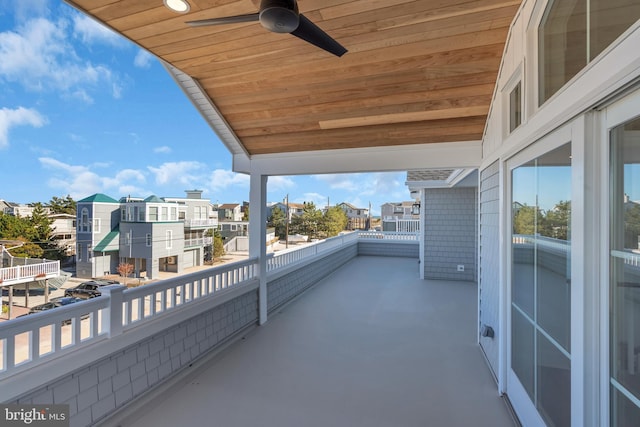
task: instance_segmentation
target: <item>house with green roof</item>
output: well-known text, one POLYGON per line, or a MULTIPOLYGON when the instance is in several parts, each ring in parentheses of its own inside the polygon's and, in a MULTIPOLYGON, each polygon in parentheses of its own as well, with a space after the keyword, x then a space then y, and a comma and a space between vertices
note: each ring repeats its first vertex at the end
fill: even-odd
POLYGON ((77 276, 83 278, 95 278, 117 273, 119 264, 126 263, 134 265, 134 276, 150 279, 156 278, 160 271, 180 272, 185 268, 204 264, 205 245, 210 244, 210 238, 204 236, 206 229, 217 227, 217 220, 209 218, 210 204, 208 199, 202 199, 200 190, 187 191, 187 198, 162 198, 154 195, 144 198, 127 196, 117 200, 103 194, 95 194, 78 201, 77 214, 77 276))

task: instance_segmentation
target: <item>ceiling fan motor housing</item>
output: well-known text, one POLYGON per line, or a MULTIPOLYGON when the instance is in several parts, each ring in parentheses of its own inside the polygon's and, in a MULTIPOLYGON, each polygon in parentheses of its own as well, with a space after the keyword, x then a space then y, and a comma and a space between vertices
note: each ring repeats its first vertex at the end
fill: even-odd
POLYGON ((261 25, 272 32, 283 33, 291 33, 299 26, 299 14, 297 4, 294 0, 262 0, 260 8, 259 18, 261 25))

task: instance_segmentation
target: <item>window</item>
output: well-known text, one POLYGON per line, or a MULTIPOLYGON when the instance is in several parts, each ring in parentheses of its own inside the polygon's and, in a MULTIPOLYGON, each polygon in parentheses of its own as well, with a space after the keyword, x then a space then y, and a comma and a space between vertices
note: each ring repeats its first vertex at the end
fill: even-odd
POLYGON ((512 170, 512 210, 511 313, 511 368, 541 416, 549 426, 571 426, 571 251, 571 153, 570 144, 566 144, 512 170))
POLYGON ((521 81, 519 81, 511 91, 509 95, 509 133, 513 132, 522 122, 522 86, 521 81))
POLYGON ((173 221, 176 221, 177 219, 177 209, 176 207, 172 207, 170 211, 171 213, 171 218, 169 218, 173 221))
POLYGON ((541 105, 554 94, 608 46, 640 17, 640 3, 636 0, 557 0, 549 2, 540 24, 538 36, 539 78, 539 105, 541 105))
POLYGON ((149 221, 157 221, 158 219, 158 207, 156 206, 152 206, 150 207, 149 208, 149 221))
POLYGON ((610 405, 611 427, 636 425, 640 419, 640 244, 640 183, 638 179, 640 172, 640 119, 636 119, 613 129, 611 133, 610 176, 610 274, 610 405))
POLYGON ((161 207, 161 221, 167 221, 168 219, 168 209, 166 206, 162 206, 164 207, 161 207))
POLYGON ((147 247, 151 247, 152 245, 152 235, 149 233, 147 233, 146 236, 146 245, 147 247))
POLYGON ((166 247, 167 249, 171 249, 172 247, 172 232, 171 230, 167 230, 166 233, 166 247))
POLYGON ((145 222, 145 211, 144 207, 140 207, 138 214, 138 221, 141 222, 145 222))
POLYGON ((93 220, 93 233, 100 233, 101 231, 101 219, 98 218, 93 220))
POLYGON ((77 252, 78 262, 82 262, 84 258, 83 256, 84 246, 82 243, 78 243, 77 248, 77 252))
POLYGON ((121 221, 126 221, 126 207, 123 207, 121 210, 121 221))
POLYGON ((89 212, 87 208, 82 208, 81 212, 80 227, 79 231, 82 232, 88 232, 90 231, 89 212))

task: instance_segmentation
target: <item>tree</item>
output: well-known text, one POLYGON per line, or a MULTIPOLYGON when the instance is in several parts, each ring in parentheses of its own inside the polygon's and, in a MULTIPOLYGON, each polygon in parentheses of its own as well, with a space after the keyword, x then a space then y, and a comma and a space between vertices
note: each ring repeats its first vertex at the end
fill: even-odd
POLYGON ((60 198, 55 196, 49 201, 48 205, 50 208, 52 213, 59 214, 67 214, 76 215, 76 203, 69 194, 64 198, 60 198))
POLYGON ((625 227, 624 236, 624 247, 627 248, 635 249, 639 247, 640 239, 640 205, 634 204, 633 206, 625 210, 624 217, 625 227))
POLYGON ((550 236, 557 239, 568 240, 570 231, 569 228, 571 212, 571 201, 559 201, 552 210, 547 211, 545 217, 545 222, 550 233, 550 236))
POLYGON ((325 238, 332 237, 338 235, 341 231, 345 230, 348 223, 348 218, 346 214, 343 209, 337 206, 327 208, 322 218, 320 229, 325 238))
POLYGON ((533 206, 523 205, 515 213, 513 217, 513 230, 514 234, 529 235, 540 235, 552 237, 548 230, 544 215, 541 209, 533 206))
POLYGON ((213 241, 213 259, 223 256, 225 253, 223 240, 218 230, 214 230, 213 241))
POLYGON ((35 234, 29 222, 28 218, 23 218, 7 214, 0 213, 0 238, 5 239, 17 239, 21 238, 25 241, 30 241, 35 238, 35 234))
POLYGON ((43 258, 44 250, 38 245, 34 243, 27 242, 21 238, 17 240, 24 242, 23 245, 8 250, 11 255, 15 257, 22 258, 43 258))
POLYGON ((29 224, 34 228, 35 239, 38 243, 45 244, 48 242, 52 234, 51 226, 53 222, 47 215, 42 204, 38 202, 34 204, 34 208, 31 217, 29 217, 29 224))
POLYGON ((286 216, 284 212, 280 208, 276 206, 271 210, 271 215, 268 219, 268 227, 274 227, 276 235, 281 239, 284 239, 286 236, 286 216))
POLYGON ((309 236, 310 240, 318 237, 318 228, 322 220, 322 212, 316 209, 314 202, 308 202, 310 203, 305 203, 302 214, 298 216, 293 216, 291 224, 291 232, 295 234, 300 234, 309 236))
POLYGON ((118 265, 117 270, 117 271, 120 275, 120 276, 124 278, 123 283, 124 281, 124 285, 126 285, 126 280, 128 276, 132 274, 134 270, 134 266, 133 265, 128 263, 123 262, 118 265))

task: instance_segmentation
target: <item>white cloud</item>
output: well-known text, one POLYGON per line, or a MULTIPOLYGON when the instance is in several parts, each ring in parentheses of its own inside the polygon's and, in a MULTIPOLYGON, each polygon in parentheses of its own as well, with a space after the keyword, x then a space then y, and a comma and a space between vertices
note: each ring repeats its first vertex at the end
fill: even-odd
POLYGON ((168 162, 156 167, 148 166, 148 170, 152 172, 155 177, 156 184, 160 185, 164 185, 180 183, 184 186, 191 187, 203 180, 202 176, 204 175, 205 166, 203 163, 192 161, 183 161, 181 162, 168 162))
POLYGON ((354 180, 359 177, 366 174, 328 174, 324 175, 313 175, 313 178, 322 182, 328 185, 331 189, 348 191, 350 192, 357 191, 359 188, 358 183, 354 180))
POLYGON ((162 146, 158 147, 155 147, 153 150, 155 153, 168 154, 172 152, 171 148, 167 146, 162 146))
POLYGON ((210 185, 212 190, 219 191, 231 186, 244 188, 248 189, 250 185, 250 179, 249 175, 241 174, 236 173, 230 170, 222 169, 215 169, 210 176, 210 185))
POLYGON ((141 187, 145 184, 146 179, 143 173, 137 170, 127 169, 118 172, 112 177, 99 175, 85 166, 71 165, 49 157, 42 157, 38 159, 43 167, 52 171, 54 175, 47 181, 48 186, 54 189, 59 190, 77 199, 86 197, 92 194, 99 193, 132 194, 144 194, 149 193, 141 187))
POLYGON ((140 49, 137 53, 134 59, 134 65, 139 68, 149 68, 155 58, 148 52, 144 50, 140 49))
POLYGON ((48 122, 45 117, 40 114, 36 109, 28 109, 23 107, 19 107, 16 109, 12 109, 4 108, 0 109, 0 149, 9 145, 9 130, 13 127, 27 125, 35 127, 41 127, 48 122))
POLYGON ((295 182, 290 178, 286 176, 270 176, 268 179, 268 191, 281 191, 289 189, 295 187, 295 182))
POLYGON ((79 14, 75 14, 72 16, 74 37, 80 40, 85 44, 103 43, 114 46, 125 46, 124 40, 116 33, 85 15, 79 14))
POLYGON ((55 22, 42 18, 36 18, 25 22, 14 31, 7 31, 0 33, 0 80, 20 84, 29 90, 40 92, 51 91, 60 92, 63 97, 80 99, 84 102, 93 102, 88 90, 103 86, 111 89, 113 96, 117 97, 122 89, 115 90, 119 85, 111 70, 104 65, 94 64, 79 57, 75 49, 68 41, 68 22, 62 19, 55 22))
POLYGON ((295 202, 297 203, 312 202, 317 206, 315 207, 320 209, 326 206, 328 200, 327 196, 314 192, 306 192, 308 193, 303 193, 302 198, 297 198, 295 202))

